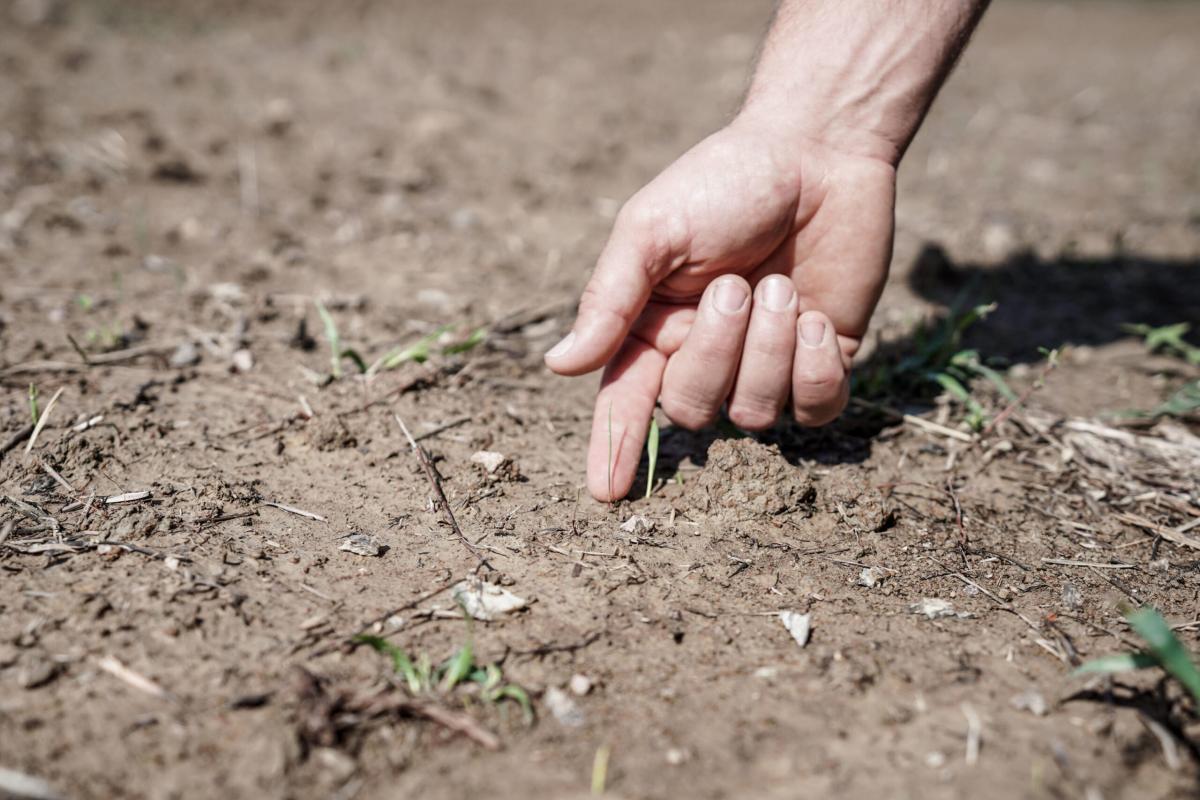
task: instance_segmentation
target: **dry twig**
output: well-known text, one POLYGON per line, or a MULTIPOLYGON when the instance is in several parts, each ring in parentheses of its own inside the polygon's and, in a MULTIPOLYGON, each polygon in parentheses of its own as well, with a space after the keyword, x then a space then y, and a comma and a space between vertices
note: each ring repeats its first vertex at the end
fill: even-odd
POLYGON ((394 417, 408 440, 412 450, 419 460, 433 490, 435 499, 448 523, 456 535, 467 549, 475 556, 479 563, 477 568, 485 568, 490 571, 494 568, 487 559, 473 543, 464 534, 455 517, 443 489, 436 469, 428 456, 414 438, 401 418, 397 413, 394 417))

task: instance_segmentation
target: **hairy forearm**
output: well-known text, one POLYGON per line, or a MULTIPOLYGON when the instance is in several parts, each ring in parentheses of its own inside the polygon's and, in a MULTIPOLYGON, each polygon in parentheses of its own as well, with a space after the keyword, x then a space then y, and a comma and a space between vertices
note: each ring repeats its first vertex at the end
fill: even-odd
POLYGON ((830 147, 897 164, 987 5, 989 0, 782 0, 764 44, 741 116, 766 121, 796 136, 818 141, 830 147))

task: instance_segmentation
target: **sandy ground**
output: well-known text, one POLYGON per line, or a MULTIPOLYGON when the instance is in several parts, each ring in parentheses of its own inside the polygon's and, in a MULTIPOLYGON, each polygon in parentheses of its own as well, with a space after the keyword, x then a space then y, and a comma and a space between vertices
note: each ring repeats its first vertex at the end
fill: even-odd
MULTIPOLYGON (((1154 672, 1103 680, 1071 676, 1076 663, 1136 645, 1121 608, 1153 602, 1196 649, 1200 534, 1174 532, 1200 516, 1195 420, 1129 427, 1113 413, 1154 406, 1200 369, 1145 350, 1120 324, 1200 322, 1200 4, 997 3, 902 167, 895 267, 862 368, 913 348, 912 328, 963 293, 1000 306, 965 342, 1005 361, 1012 386, 1026 389, 1045 368, 1038 347, 1064 347, 1061 365, 1001 426, 971 442, 946 399, 909 409, 959 437, 857 411, 819 432, 781 425, 757 440, 665 431, 654 496, 605 507, 580 494, 594 379, 562 380, 545 372, 539 355, 567 329, 574 299, 622 199, 736 109, 768 2, 588 2, 310 3, 20 2, 0 12, 0 443, 15 438, 0 467, 0 767, 39 777, 68 797, 572 797, 589 793, 598 753, 609 756, 604 784, 611 797, 892 797, 1177 798, 1197 793, 1196 707, 1154 672), (471 629, 477 663, 495 663, 532 697, 537 721, 527 726, 515 701, 489 703, 469 688, 412 699, 393 681, 386 659, 347 640, 364 629, 440 662, 468 636, 445 587, 477 569, 489 581, 531 602, 524 611, 471 629), (428 358, 363 380, 349 359, 335 382, 315 300, 329 308, 345 344, 369 361, 449 324, 428 358), (422 437, 469 548, 445 523, 393 415, 422 437), (25 452, 31 382, 43 408, 62 389, 30 453, 25 452), (801 649, 775 613, 809 613, 812 638, 801 649), (339 550, 351 532, 386 548, 376 557, 339 550), (949 601, 956 613, 932 619, 911 610, 928 598, 949 601), (462 353, 441 352, 482 325, 488 338, 462 353), (509 459, 493 474, 470 459, 483 449, 509 459), (653 528, 621 529, 636 514, 653 528)), ((991 413, 1007 401, 980 387, 991 413)))

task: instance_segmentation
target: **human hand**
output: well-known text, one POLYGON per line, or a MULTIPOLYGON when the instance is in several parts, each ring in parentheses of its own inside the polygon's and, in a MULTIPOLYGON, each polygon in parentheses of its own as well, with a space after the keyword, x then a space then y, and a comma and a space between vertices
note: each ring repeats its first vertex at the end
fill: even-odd
POLYGON ((587 463, 589 491, 600 501, 623 497, 632 485, 656 400, 673 423, 692 430, 712 423, 724 403, 733 423, 753 431, 769 427, 787 404, 801 425, 821 425, 837 417, 847 402, 849 368, 885 281, 892 243, 895 167, 890 161, 815 140, 780 137, 771 125, 745 114, 692 149, 629 200, 620 213, 582 298, 572 333, 545 356, 549 368, 562 375, 579 375, 607 365, 596 402, 587 463))

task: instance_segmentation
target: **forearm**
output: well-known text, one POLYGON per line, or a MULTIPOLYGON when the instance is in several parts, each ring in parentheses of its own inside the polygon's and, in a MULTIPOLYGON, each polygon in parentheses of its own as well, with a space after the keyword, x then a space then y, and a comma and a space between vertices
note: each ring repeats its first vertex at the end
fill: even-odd
POLYGON ((832 148, 897 164, 986 7, 986 0, 782 0, 764 44, 741 116, 753 120, 768 120, 796 137, 818 141, 832 148))

